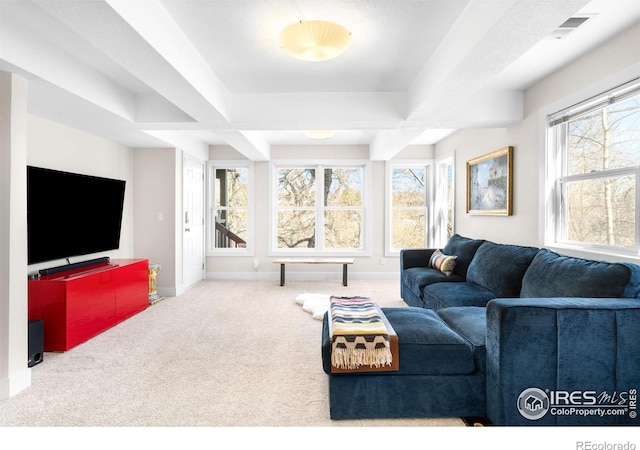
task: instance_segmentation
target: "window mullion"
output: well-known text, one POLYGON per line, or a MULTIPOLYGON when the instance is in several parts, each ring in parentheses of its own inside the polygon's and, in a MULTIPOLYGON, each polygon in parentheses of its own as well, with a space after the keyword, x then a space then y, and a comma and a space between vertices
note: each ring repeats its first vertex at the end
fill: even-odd
POLYGON ((556 216, 558 219, 556 222, 556 233, 555 242, 568 241, 567 229, 568 219, 568 214, 566 202, 566 184, 563 183, 561 179, 558 179, 556 184, 557 186, 557 192, 556 199, 557 203, 556 216))
POLYGON ((640 190, 639 186, 640 176, 640 166, 638 166, 635 171, 635 203, 636 207, 635 214, 635 251, 637 255, 640 255, 640 207, 639 209, 638 204, 640 197, 640 190))
POLYGON ((573 175, 563 176, 559 179, 564 183, 578 181, 617 177, 635 175, 638 170, 634 167, 629 168, 613 169, 573 175))
POLYGON ((317 165, 315 169, 316 171, 316 203, 315 224, 316 228, 315 251, 321 252, 324 251, 324 224, 325 220, 324 216, 325 214, 324 195, 325 189, 324 182, 325 178, 324 173, 325 167, 321 165, 317 165))

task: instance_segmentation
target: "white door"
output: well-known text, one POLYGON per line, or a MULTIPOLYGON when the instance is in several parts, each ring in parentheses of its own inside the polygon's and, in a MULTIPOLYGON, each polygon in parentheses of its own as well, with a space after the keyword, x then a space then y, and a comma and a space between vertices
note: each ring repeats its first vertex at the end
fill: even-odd
POLYGON ((183 214, 182 218, 183 232, 183 283, 185 287, 190 286, 204 278, 204 265, 205 261, 204 252, 204 164, 185 157, 183 164, 183 214))

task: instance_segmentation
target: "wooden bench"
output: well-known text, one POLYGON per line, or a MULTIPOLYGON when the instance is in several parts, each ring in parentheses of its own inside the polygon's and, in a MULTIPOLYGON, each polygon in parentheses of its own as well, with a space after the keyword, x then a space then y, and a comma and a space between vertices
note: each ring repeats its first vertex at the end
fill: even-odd
POLYGON ((354 258, 281 258, 273 261, 274 264, 280 264, 280 286, 284 286, 285 282, 285 264, 339 264, 343 265, 343 286, 347 286, 347 266, 354 263, 354 258))

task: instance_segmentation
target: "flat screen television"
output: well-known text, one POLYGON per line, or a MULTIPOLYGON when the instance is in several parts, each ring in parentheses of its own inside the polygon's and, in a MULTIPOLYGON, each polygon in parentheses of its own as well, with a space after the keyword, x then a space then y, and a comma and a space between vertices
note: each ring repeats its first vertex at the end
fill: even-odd
POLYGON ((112 250, 119 249, 126 181, 29 166, 27 170, 27 221, 28 243, 28 264, 33 264, 112 250))

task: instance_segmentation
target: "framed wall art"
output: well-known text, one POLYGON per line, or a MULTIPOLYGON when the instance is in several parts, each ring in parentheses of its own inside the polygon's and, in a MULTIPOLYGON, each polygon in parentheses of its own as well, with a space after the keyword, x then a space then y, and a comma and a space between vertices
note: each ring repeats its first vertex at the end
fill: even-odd
POLYGON ((477 158, 467 161, 467 213, 475 215, 512 215, 513 163, 513 147, 509 146, 477 158))

